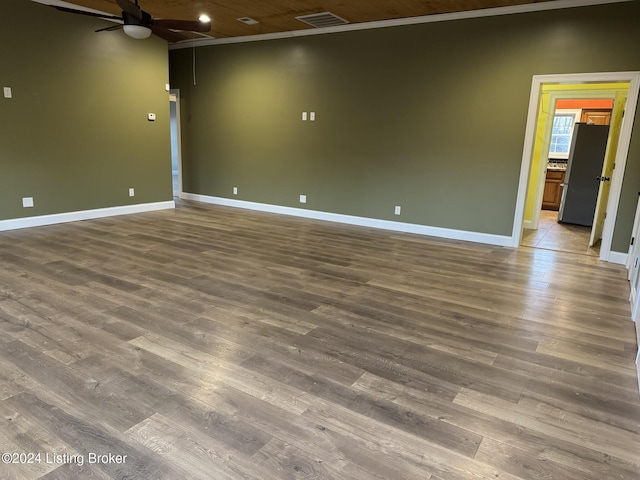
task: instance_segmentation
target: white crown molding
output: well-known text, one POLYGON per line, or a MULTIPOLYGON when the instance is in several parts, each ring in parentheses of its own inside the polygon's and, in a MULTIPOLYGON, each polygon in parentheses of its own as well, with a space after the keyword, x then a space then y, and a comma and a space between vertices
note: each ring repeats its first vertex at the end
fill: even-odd
POLYGON ((374 228, 435 237, 501 246, 510 246, 512 242, 511 237, 484 233, 467 231, 436 227, 348 215, 298 208, 230 199, 189 193, 182 193, 180 198, 211 204, 286 215, 358 226, 374 228))
POLYGON ((609 4, 629 2, 634 0, 554 0, 544 2, 459 12, 412 17, 388 20, 365 22, 318 29, 308 29, 257 35, 222 38, 191 39, 169 45, 169 50, 175 50, 203 46, 241 43, 298 37, 383 28, 391 27, 477 18, 535 12, 609 4))
POLYGON ((5 231, 33 227, 42 226, 108 217, 120 215, 148 212, 166 209, 171 209, 175 208, 175 201, 166 201, 164 202, 158 202, 115 207, 104 208, 47 215, 4 220, 0 220, 0 231, 5 231))

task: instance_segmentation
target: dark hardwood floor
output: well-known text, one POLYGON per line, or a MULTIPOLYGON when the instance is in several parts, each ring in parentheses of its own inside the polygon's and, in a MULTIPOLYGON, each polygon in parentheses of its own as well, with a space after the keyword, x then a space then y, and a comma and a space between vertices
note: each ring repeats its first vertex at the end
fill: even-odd
POLYGON ((628 299, 629 289, 624 268, 591 256, 527 248, 512 249, 422 237, 185 202, 174 210, 0 233, 0 446, 2 479, 410 479, 431 480, 508 479, 601 480, 640 478, 640 404, 634 361, 636 346, 628 299))

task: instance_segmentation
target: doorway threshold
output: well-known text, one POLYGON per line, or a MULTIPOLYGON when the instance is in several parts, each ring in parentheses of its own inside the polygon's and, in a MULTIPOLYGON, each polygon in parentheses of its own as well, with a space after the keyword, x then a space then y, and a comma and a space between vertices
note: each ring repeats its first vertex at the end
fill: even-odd
POLYGON ((600 257, 600 241, 594 247, 588 247, 591 231, 591 227, 559 223, 557 222, 558 212, 550 210, 541 210, 538 229, 534 230, 524 229, 521 245, 523 247, 535 248, 600 257))

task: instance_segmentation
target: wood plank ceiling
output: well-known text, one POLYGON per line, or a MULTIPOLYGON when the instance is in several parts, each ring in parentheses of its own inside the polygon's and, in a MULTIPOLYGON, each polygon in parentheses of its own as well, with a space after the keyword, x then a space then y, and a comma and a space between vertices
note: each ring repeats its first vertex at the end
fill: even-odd
MULTIPOLYGON (((406 18, 421 16, 545 2, 554 2, 559 0, 348 0, 233 0, 140 0, 140 7, 156 18, 183 19, 195 20, 203 13, 212 18, 212 30, 208 35, 215 38, 224 38, 286 32, 313 28, 295 17, 311 14, 330 12, 346 20, 352 24, 375 21, 406 18), (237 19, 249 17, 260 23, 248 25, 237 19)), ((120 15, 120 9, 114 0, 67 0, 68 3, 86 7, 110 14, 120 15)))

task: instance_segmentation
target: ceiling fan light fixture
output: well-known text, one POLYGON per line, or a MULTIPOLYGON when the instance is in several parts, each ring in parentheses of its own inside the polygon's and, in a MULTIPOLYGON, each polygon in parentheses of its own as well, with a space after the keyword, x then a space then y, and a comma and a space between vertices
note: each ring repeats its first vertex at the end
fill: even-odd
POLYGON ((152 31, 150 28, 140 25, 124 25, 123 27, 125 34, 135 39, 146 39, 151 35, 152 31))

